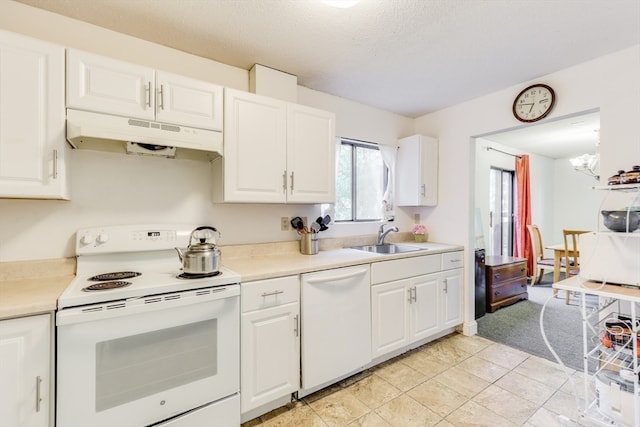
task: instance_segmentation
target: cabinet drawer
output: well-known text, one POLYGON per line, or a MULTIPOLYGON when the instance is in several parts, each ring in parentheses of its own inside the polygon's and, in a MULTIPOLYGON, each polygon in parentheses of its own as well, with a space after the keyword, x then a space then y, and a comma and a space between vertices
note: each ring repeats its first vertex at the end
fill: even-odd
POLYGON ((441 270, 449 270, 458 268, 462 268, 464 264, 463 259, 463 251, 457 251, 453 252, 442 253, 442 263, 441 270))
POLYGON ((371 263, 371 284, 376 284, 394 281, 403 279, 432 273, 440 271, 441 265, 441 254, 423 256, 386 261, 371 263))
POLYGON ((296 275, 287 277, 244 283, 241 284, 241 310, 243 313, 282 305, 298 301, 299 299, 299 277, 296 275))
POLYGON ((526 279, 520 278, 505 283, 500 286, 495 286, 487 289, 487 295, 489 302, 495 302, 503 300, 513 296, 521 294, 527 291, 526 279))
POLYGON ((519 263, 517 264, 513 264, 502 266, 491 267, 489 270, 491 276, 487 278, 490 283, 496 284, 516 278, 521 278, 526 277, 526 265, 523 263, 519 263))

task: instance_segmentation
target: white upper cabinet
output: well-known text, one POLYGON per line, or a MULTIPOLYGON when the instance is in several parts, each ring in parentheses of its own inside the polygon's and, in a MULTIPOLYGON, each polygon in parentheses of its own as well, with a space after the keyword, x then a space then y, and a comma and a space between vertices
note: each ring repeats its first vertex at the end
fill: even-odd
POLYGON ((400 140, 397 156, 396 173, 396 205, 401 206, 437 206, 438 168, 438 143, 437 139, 421 135, 414 135, 400 140))
POLYGON ((250 93, 226 88, 225 93, 224 156, 214 162, 215 174, 213 198, 217 202, 285 203, 327 203, 335 201, 335 114, 250 93))
POLYGON ((282 203, 286 202, 287 174, 286 115, 286 103, 275 99, 226 88, 224 104, 225 115, 224 150, 223 158, 216 159, 215 166, 224 174, 216 177, 214 184, 214 200, 229 202, 255 202, 282 203), (221 190, 221 186, 225 187, 216 195, 216 190, 221 190))
POLYGON ((288 103, 287 108, 287 162, 289 178, 288 202, 305 203, 334 203, 335 196, 335 117, 332 113, 300 105, 288 103))
POLYGON ((211 83, 185 77, 85 52, 69 49, 67 53, 67 107, 77 109, 111 114, 213 130, 222 130, 223 120, 223 88, 211 83))
POLYGON ((66 171, 66 154, 67 148, 65 137, 64 82, 64 48, 62 47, 0 30, 0 197, 21 198, 69 199, 69 192, 66 171))

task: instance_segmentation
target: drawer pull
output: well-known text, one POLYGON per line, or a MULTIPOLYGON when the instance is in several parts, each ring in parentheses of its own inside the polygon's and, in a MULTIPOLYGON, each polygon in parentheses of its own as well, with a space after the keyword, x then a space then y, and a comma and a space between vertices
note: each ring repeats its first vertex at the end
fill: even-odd
POLYGON ((280 290, 276 290, 272 292, 264 292, 262 293, 262 297, 272 296, 284 293, 285 292, 280 290))
POLYGON ((295 325, 294 328, 295 336, 298 337, 299 335, 299 315, 296 315, 294 318, 295 325))
POLYGON ((494 278, 498 279, 499 277, 500 279, 500 274, 499 273, 495 273, 494 276, 494 278))

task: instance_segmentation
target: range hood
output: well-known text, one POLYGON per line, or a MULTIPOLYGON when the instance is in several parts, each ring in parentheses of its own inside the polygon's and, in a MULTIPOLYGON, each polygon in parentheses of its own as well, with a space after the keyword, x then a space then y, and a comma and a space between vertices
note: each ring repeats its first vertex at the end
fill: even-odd
POLYGON ((67 109, 66 138, 74 148, 83 148, 112 151, 125 151, 139 154, 149 151, 145 154, 173 157, 176 148, 202 151, 222 155, 223 137, 221 132, 163 123, 145 120, 77 110, 67 109))

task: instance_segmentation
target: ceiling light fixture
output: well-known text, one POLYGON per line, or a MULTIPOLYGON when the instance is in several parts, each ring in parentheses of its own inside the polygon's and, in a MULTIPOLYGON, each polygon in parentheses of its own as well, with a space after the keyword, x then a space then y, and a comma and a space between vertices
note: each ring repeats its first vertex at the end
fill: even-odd
POLYGON ((599 157, 597 153, 595 154, 584 154, 578 157, 573 158, 569 159, 569 160, 576 171, 582 172, 599 180, 599 157))
POLYGON ((324 3, 330 6, 338 8, 349 8, 356 5, 361 0, 322 0, 324 3))
MULTIPOLYGON (((599 154, 598 150, 599 146, 599 137, 596 146, 596 154, 588 154, 586 153, 580 156, 574 158, 568 159, 576 171, 582 172, 599 180, 599 154)), ((599 132, 597 129, 595 132, 599 132)))

